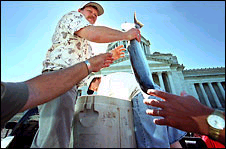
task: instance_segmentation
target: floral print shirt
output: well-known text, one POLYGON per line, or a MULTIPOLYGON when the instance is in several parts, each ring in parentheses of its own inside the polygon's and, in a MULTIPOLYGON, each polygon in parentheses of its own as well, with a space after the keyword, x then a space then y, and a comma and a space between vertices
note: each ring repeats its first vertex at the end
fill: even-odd
MULTIPOLYGON (((52 38, 52 47, 47 51, 46 58, 43 63, 43 70, 41 71, 48 70, 57 70, 69 67, 75 64, 90 58, 90 57, 95 56, 93 55, 91 46, 88 41, 84 38, 80 37, 73 33, 87 26, 92 25, 86 19, 84 15, 76 11, 71 11, 62 17, 60 21, 58 23, 52 38)), ((83 84, 86 79, 84 79, 84 80, 79 83, 83 84)))

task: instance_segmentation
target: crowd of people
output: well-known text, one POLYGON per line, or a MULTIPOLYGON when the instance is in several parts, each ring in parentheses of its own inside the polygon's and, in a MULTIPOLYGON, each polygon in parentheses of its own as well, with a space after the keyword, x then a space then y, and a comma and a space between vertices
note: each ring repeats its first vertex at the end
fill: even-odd
MULTIPOLYGON (((27 81, 15 83, 1 82, 1 128, 3 128, 6 122, 17 113, 38 106, 39 112, 39 128, 33 140, 31 148, 68 148, 70 139, 71 129, 71 124, 73 119, 74 107, 76 103, 78 91, 78 87, 83 85, 87 81, 88 77, 91 72, 97 72, 113 63, 113 61, 124 56, 124 47, 120 46, 107 53, 100 54, 95 56, 88 41, 99 43, 108 43, 123 40, 129 40, 136 39, 139 43, 141 40, 140 30, 133 28, 125 32, 102 26, 93 26, 97 18, 103 14, 104 10, 102 6, 95 2, 85 2, 79 7, 77 11, 71 11, 64 15, 57 24, 52 40, 52 46, 47 51, 46 58, 43 63, 43 67, 42 74, 27 81)), ((125 98, 133 102, 134 122, 136 129, 136 136, 139 147, 181 147, 178 141, 188 132, 194 132, 207 135, 225 145, 225 128, 223 127, 217 134, 209 133, 209 126, 206 121, 210 115, 216 111, 199 103, 195 98, 183 92, 180 96, 167 93, 163 91, 156 85, 155 90, 151 89, 146 93, 142 93, 133 75, 129 74, 123 74, 132 80, 120 80, 118 76, 111 75, 98 79, 95 87, 89 85, 89 92, 96 92, 101 95, 113 96, 119 98, 125 98), (117 92, 118 90, 113 83, 120 83, 125 85, 123 97, 118 97, 117 92), (102 91, 107 87, 111 92, 102 91), (151 95, 146 99, 144 94, 151 95), (141 129, 145 129, 145 133, 141 133, 141 129), (160 128, 159 125, 169 125, 160 128), (110 79, 112 84, 107 83, 110 79), (142 127, 137 124, 142 123, 142 127), (157 119, 153 118, 158 115, 157 119), (152 137, 155 136, 154 142, 152 137), (155 131, 160 133, 152 133, 155 131)), ((225 117, 225 113, 222 113, 224 122, 225 117)))

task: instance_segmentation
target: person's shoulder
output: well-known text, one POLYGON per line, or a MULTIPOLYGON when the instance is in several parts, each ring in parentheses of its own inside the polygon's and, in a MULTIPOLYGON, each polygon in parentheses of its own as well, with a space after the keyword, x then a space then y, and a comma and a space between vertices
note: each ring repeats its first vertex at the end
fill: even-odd
POLYGON ((71 11, 65 14, 66 15, 68 16, 69 15, 79 16, 82 17, 83 16, 82 13, 81 13, 77 11, 71 11))

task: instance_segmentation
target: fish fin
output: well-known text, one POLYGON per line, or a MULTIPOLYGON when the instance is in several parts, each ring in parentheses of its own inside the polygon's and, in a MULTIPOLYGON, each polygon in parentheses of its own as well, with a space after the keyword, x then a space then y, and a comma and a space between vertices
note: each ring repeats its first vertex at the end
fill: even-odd
POLYGON ((137 24, 139 28, 142 28, 143 26, 143 24, 137 20, 136 16, 136 12, 134 12, 134 22, 137 27, 137 24))

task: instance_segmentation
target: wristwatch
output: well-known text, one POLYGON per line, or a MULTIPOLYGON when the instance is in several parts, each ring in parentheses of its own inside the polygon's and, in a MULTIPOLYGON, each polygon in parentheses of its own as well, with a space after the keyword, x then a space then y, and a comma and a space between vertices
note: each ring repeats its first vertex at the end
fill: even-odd
POLYGON ((209 125, 209 137, 214 140, 217 140, 219 137, 221 129, 222 131, 225 127, 225 121, 223 113, 219 110, 215 109, 214 112, 207 117, 207 122, 209 125))
POLYGON ((89 61, 87 60, 84 61, 84 62, 86 65, 88 70, 88 74, 90 74, 92 71, 91 65, 89 61))

